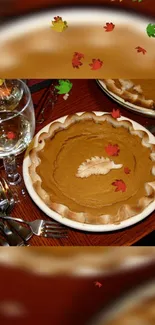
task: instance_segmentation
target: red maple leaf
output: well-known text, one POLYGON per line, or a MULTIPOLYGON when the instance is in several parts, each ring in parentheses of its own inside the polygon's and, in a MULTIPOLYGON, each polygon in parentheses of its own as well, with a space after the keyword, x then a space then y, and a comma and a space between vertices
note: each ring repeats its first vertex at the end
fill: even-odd
POLYGON ((14 132, 10 131, 6 133, 8 134, 6 136, 7 138, 12 140, 13 138, 14 140, 16 136, 14 132))
POLYGON ((138 53, 143 53, 144 56, 147 52, 145 49, 139 46, 134 49, 136 49, 138 53))
POLYGON ((111 184, 114 186, 116 186, 115 192, 121 191, 124 192, 126 191, 126 185, 123 180, 117 180, 111 184))
POLYGON ((113 109, 111 114, 113 118, 115 118, 116 119, 121 117, 121 114, 119 109, 115 109, 117 110, 113 109))
POLYGON ((54 19, 56 22, 61 21, 62 21, 62 17, 58 16, 54 17, 54 19))
POLYGON ((130 174, 131 170, 127 167, 125 167, 124 170, 125 174, 130 174))
POLYGON ((91 70, 97 70, 101 68, 103 64, 103 62, 99 59, 92 59, 92 63, 89 64, 89 65, 91 68, 91 70))
POLYGON ((106 26, 105 24, 104 28, 106 32, 110 32, 113 31, 114 27, 115 29, 115 26, 112 22, 110 23, 106 23, 106 26))
POLYGON ((84 64, 80 61, 80 60, 85 57, 84 56, 82 53, 75 52, 72 59, 72 64, 73 68, 75 68, 80 69, 78 68, 84 64))
POLYGON ((118 156, 118 155, 120 151, 119 146, 117 144, 113 145, 111 144, 107 144, 109 145, 105 147, 105 149, 106 153, 110 156, 118 156))
POLYGON ((100 282, 96 281, 95 283, 95 287, 96 286, 100 288, 102 287, 102 284, 100 282))

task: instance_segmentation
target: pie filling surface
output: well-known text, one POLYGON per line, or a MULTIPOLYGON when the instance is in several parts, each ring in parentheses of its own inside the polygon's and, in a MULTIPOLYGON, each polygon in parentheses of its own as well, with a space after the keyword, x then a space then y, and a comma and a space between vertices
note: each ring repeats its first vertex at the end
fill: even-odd
POLYGON ((90 223, 112 223, 121 219, 125 219, 140 212, 142 203, 143 208, 155 199, 153 190, 147 195, 145 184, 150 183, 155 181, 153 173, 153 161, 150 157, 151 152, 150 148, 142 144, 142 138, 138 135, 132 134, 127 127, 122 126, 111 118, 115 123, 111 123, 103 118, 93 119, 93 114, 90 118, 80 118, 73 122, 67 122, 68 126, 59 125, 51 135, 45 135, 46 139, 41 142, 42 149, 32 150, 30 156, 33 163, 30 167, 30 174, 36 190, 44 201, 53 209, 62 215, 75 220, 90 223), (144 199, 149 196, 147 203, 141 201, 142 197, 144 199), (123 210, 126 206, 126 211, 123 210), (128 207, 131 207, 130 212, 128 207))

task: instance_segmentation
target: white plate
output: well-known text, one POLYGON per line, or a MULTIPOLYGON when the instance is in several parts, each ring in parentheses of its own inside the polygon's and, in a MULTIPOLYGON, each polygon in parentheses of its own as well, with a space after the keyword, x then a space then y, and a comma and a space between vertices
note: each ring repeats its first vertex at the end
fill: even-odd
POLYGON ((103 91, 110 97, 119 104, 132 111, 134 111, 141 114, 151 117, 155 117, 155 110, 150 109, 146 108, 143 108, 139 106, 133 104, 127 101, 126 101, 117 95, 112 92, 108 90, 103 80, 97 80, 97 82, 103 91))
MULTIPOLYGON (((38 207, 48 216, 61 223, 69 227, 85 231, 96 232, 103 232, 103 231, 107 232, 122 229, 128 227, 137 223, 145 218, 154 211, 155 207, 155 201, 150 204, 142 213, 133 217, 123 221, 118 225, 111 224, 105 225, 95 225, 80 223, 61 216, 57 213, 49 208, 38 195, 34 189, 32 183, 29 173, 28 168, 30 165, 30 159, 28 153, 29 148, 27 149, 23 163, 23 174, 25 185, 29 194, 38 207)), ((127 118, 123 117, 122 117, 117 120, 127 120, 131 122, 135 130, 142 130, 146 132, 149 136, 150 142, 155 145, 155 137, 147 130, 144 127, 137 123, 127 118)), ((37 140, 39 136, 42 132, 48 132, 48 130, 51 124, 55 122, 55 121, 53 121, 38 132, 34 139, 34 146, 38 145, 37 144, 37 140)), ((105 112, 94 112, 95 114, 99 116, 103 114, 109 114, 105 112)), ((67 116, 61 118, 56 120, 56 121, 61 122, 65 122, 64 121, 67 116)), ((81 113, 78 113, 78 115, 82 115, 82 111, 81 113)))

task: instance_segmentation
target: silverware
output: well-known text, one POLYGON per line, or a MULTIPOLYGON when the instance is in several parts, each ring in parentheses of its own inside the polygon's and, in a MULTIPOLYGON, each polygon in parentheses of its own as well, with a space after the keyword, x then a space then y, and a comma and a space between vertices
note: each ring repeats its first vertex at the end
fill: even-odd
POLYGON ((0 227, 0 246, 10 246, 5 234, 4 233, 2 229, 0 227))
POLYGON ((15 203, 15 201, 11 191, 7 183, 4 178, 0 178, 0 183, 3 194, 3 196, 8 202, 8 206, 7 206, 5 211, 8 215, 11 212, 14 207, 15 203))
POLYGON ((5 239, 1 237, 0 238, 0 246, 10 246, 6 239, 5 239))
POLYGON ((0 215, 0 219, 1 218, 5 220, 12 220, 29 225, 30 228, 34 235, 40 236, 48 238, 67 238, 67 231, 64 226, 52 221, 39 220, 31 221, 33 222, 26 221, 22 219, 4 215, 0 215))
POLYGON ((13 232, 10 228, 7 223, 0 222, 0 228, 1 232, 5 235, 4 236, 7 240, 10 246, 25 246, 24 240, 16 233, 13 232))
POLYGON ((29 241, 33 235, 32 230, 31 232, 30 228, 28 228, 22 225, 15 221, 11 220, 10 220, 8 221, 7 222, 10 227, 11 227, 12 231, 15 231, 24 241, 25 242, 29 241))
POLYGON ((40 119, 37 120, 37 124, 42 124, 45 120, 45 112, 51 102, 51 109, 53 109, 54 105, 57 100, 58 95, 57 94, 54 87, 53 89, 49 88, 49 90, 48 90, 43 103, 40 114, 38 115, 41 116, 40 119))
MULTIPOLYGON (((3 215, 4 213, 7 214, 11 212, 15 204, 15 201, 11 191, 7 183, 4 178, 0 178, 0 198, 4 199, 2 201, 1 199, 0 211, 1 211, 3 215)), ((32 231, 28 228, 24 226, 20 225, 16 222, 11 220, 6 223, 5 225, 5 230, 7 225, 8 225, 9 230, 15 235, 20 236, 20 240, 23 244, 23 241, 27 242, 33 235, 32 231)), ((20 243, 18 239, 17 244, 18 242, 20 243)), ((11 241, 12 243, 12 238, 11 241)))

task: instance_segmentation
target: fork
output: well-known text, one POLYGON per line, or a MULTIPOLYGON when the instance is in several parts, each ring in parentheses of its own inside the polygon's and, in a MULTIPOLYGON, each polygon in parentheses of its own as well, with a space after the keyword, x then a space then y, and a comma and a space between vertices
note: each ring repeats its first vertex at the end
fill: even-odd
POLYGON ((31 222, 23 220, 23 219, 11 217, 12 216, 6 216, 0 215, 0 219, 1 218, 5 220, 13 220, 18 222, 27 224, 30 228, 34 235, 40 236, 48 238, 67 238, 67 230, 65 230, 65 227, 55 222, 51 221, 39 220, 35 220, 31 222))
POLYGON ((9 214, 12 209, 14 205, 14 199, 11 191, 5 180, 6 179, 0 178, 0 190, 2 198, 6 201, 5 204, 5 208, 2 209, 2 214, 0 214, 0 218, 6 220, 14 221, 27 224, 30 228, 34 235, 41 236, 49 238, 61 238, 66 237, 67 234, 65 230, 64 232, 64 227, 57 223, 52 221, 38 220, 33 221, 31 222, 18 218, 14 218, 11 216, 7 216, 7 214, 9 214), (11 207, 10 208, 9 203, 11 203, 11 207))

